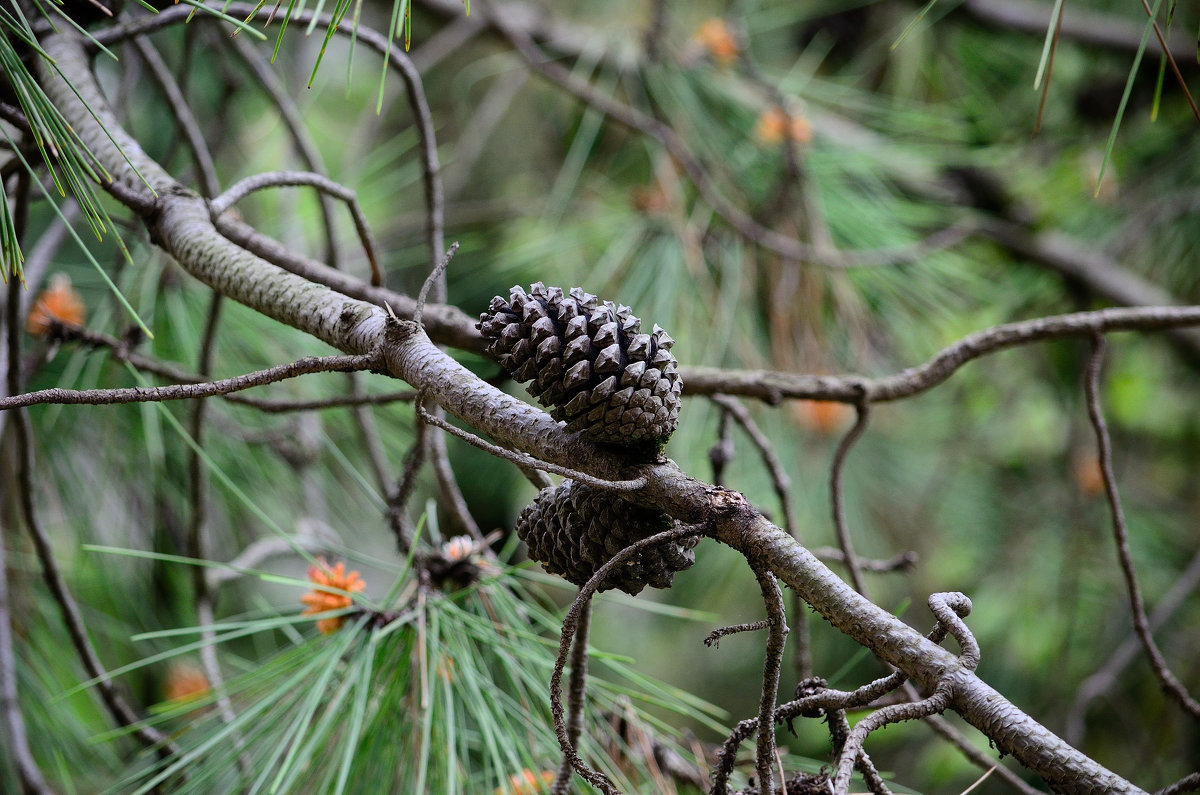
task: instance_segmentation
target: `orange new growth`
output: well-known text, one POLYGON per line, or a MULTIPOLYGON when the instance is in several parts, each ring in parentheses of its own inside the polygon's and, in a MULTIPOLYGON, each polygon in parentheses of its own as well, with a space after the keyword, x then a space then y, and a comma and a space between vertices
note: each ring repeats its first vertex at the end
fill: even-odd
POLYGON ((738 58, 739 48, 736 40, 724 20, 717 18, 710 18, 701 24, 694 37, 716 61, 724 66, 730 64, 738 58))
POLYGON ((211 688, 208 678, 198 666, 189 662, 177 662, 172 664, 168 670, 166 680, 164 684, 164 694, 167 701, 178 702, 200 699, 208 694, 211 688))
MULTIPOLYGON (((330 568, 323 558, 318 558, 318 565, 310 566, 308 570, 308 577, 317 587, 301 597, 301 602, 307 606, 301 615, 313 615, 344 608, 352 605, 352 599, 349 594, 363 591, 366 585, 357 571, 350 571, 347 575, 343 561, 330 568), (341 590, 350 593, 332 593, 324 588, 341 590)), ((345 620, 344 616, 318 619, 317 628, 323 634, 329 634, 340 629, 345 620)))
POLYGON ((769 107, 759 117, 755 131, 757 139, 764 144, 775 144, 784 140, 785 135, 797 143, 806 144, 812 140, 812 128, 808 120, 801 116, 790 116, 779 107, 769 107))
POLYGON ((524 769, 520 773, 510 776, 508 787, 499 787, 494 790, 495 795, 536 795, 547 792, 549 785, 554 782, 555 774, 550 771, 543 771, 536 773, 528 769, 524 769))
POLYGON ((45 334, 53 321, 74 325, 82 325, 85 320, 85 309, 79 294, 72 288, 70 278, 64 274, 59 273, 52 277, 49 285, 38 297, 28 315, 26 328, 29 333, 35 335, 45 334))

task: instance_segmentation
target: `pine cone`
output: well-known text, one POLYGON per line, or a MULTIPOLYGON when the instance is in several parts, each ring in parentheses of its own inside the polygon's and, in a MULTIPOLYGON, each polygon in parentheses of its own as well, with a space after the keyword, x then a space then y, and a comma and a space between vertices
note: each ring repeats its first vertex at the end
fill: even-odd
MULTIPOLYGON (((547 572, 560 575, 576 585, 583 585, 606 563, 623 549, 640 540, 670 528, 673 521, 664 514, 634 505, 609 492, 565 480, 557 486, 543 489, 519 516, 516 526, 518 536, 527 544, 530 557, 542 563, 547 572)), ((604 580, 599 590, 618 588, 634 596, 648 584, 658 588, 670 587, 674 573, 688 568, 696 561, 693 550, 699 538, 656 545, 637 553, 604 580)))
POLYGON ((650 334, 640 333, 640 320, 632 315, 630 308, 599 300, 576 286, 565 296, 560 288, 548 288, 538 281, 527 294, 520 286, 512 287, 508 301, 497 295, 477 325, 488 344, 485 351, 519 382, 532 381, 526 388, 544 406, 552 407, 551 416, 567 423, 567 431, 582 432, 596 442, 633 446, 665 440, 677 427, 682 384, 674 357, 669 350, 675 341, 655 324, 650 334))

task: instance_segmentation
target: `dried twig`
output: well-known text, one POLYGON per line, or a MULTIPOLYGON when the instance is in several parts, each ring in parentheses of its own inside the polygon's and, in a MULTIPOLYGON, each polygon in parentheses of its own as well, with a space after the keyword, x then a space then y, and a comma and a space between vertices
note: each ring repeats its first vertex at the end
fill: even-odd
POLYGON ((580 758, 575 744, 570 741, 563 708, 561 679, 582 614, 594 594, 610 573, 639 551, 657 544, 680 540, 700 534, 703 529, 702 525, 678 526, 638 541, 619 552, 597 570, 587 583, 582 586, 564 618, 561 633, 559 651, 550 683, 551 708, 555 729, 565 761, 590 784, 608 795, 617 795, 617 791, 605 775, 592 769, 580 758))
MULTIPOLYGON (((298 155, 308 171, 328 177, 328 172, 319 148, 306 128, 299 109, 275 71, 249 42, 242 36, 214 36, 227 44, 236 55, 246 64, 270 100, 271 106, 278 109, 280 117, 292 140, 298 155)), ((340 258, 333 220, 334 210, 332 197, 320 191, 318 197, 322 213, 322 220, 326 241, 325 262, 334 268, 338 268, 340 258)))
POLYGON ((759 782, 759 791, 763 793, 773 792, 772 779, 772 765, 775 761, 776 753, 774 730, 774 713, 784 650, 784 642, 788 631, 785 608, 781 590, 773 573, 750 562, 759 583, 768 616, 769 631, 766 649, 758 719, 756 759, 756 772, 759 782))
POLYGON ((862 751, 864 742, 869 733, 890 724, 919 719, 942 712, 951 704, 951 688, 946 685, 937 688, 931 696, 918 702, 898 704, 882 708, 861 719, 852 729, 843 747, 832 786, 833 795, 842 795, 849 791, 850 780, 857 759, 862 751))
POLYGON ((167 108, 174 117, 192 153, 197 167, 200 184, 204 195, 212 196, 221 190, 215 164, 204 135, 188 101, 158 51, 144 35, 133 38, 133 45, 166 99, 167 108))
POLYGON ((178 384, 166 386, 79 390, 52 388, 0 398, 0 411, 40 404, 81 404, 102 405, 141 402, 152 402, 211 397, 263 385, 306 374, 322 372, 345 372, 369 369, 379 366, 378 356, 371 354, 301 358, 295 362, 220 380, 193 384, 178 384))
POLYGON ((794 537, 798 538, 791 501, 791 482, 771 442, 754 421, 749 412, 741 402, 727 395, 711 395, 711 400, 722 408, 726 416, 731 416, 742 428, 758 450, 763 461, 767 468, 783 514, 783 527, 794 537))
POLYGON ((680 368, 685 396, 720 393, 758 398, 774 404, 785 398, 835 401, 853 403, 863 400, 873 403, 900 400, 929 390, 944 382, 966 363, 982 356, 1038 341, 1121 331, 1160 331, 1200 325, 1200 306, 1141 306, 1129 308, 1123 307, 1059 315, 994 326, 967 336, 948 346, 926 362, 893 375, 877 378, 801 375, 775 371, 743 371, 701 367, 680 368))
POLYGON ((1146 616, 1144 602, 1128 542, 1126 523, 1113 472, 1111 441, 1101 407, 1099 395, 1100 373, 1103 360, 1105 344, 1104 338, 1097 333, 1092 337, 1093 351, 1088 363, 1085 386, 1088 416, 1096 436, 1104 489, 1111 514, 1118 559, 1125 580, 1135 632, 1140 640, 1160 685, 1194 718, 1200 718, 1200 705, 1171 671, 1156 644, 1146 616))
MULTIPOLYGON (((15 765, 23 790, 40 795, 50 795, 53 791, 47 784, 33 756, 19 702, 17 663, 13 645, 13 629, 10 605, 7 554, 5 534, 0 534, 0 710, 3 714, 4 744, 15 765)), ((19 379, 20 359, 16 328, 18 320, 21 289, 19 280, 11 277, 6 292, 6 329, 9 343, 4 347, 8 353, 7 386, 11 390, 19 379)))
POLYGON ((424 421, 444 430, 478 448, 494 455, 511 461, 519 465, 557 474, 577 481, 593 487, 610 491, 627 492, 637 491, 645 486, 646 482, 644 477, 626 481, 612 481, 594 477, 583 472, 542 461, 520 451, 510 450, 488 442, 465 430, 457 427, 427 412, 418 404, 418 411, 424 421))
POLYGON ((830 486, 831 504, 834 526, 843 558, 855 590, 869 598, 861 568, 853 547, 845 516, 842 477, 846 458, 850 449, 865 430, 869 416, 869 402, 864 399, 856 403, 857 417, 854 425, 838 444, 831 467, 830 486))
MULTIPOLYGON (((577 747, 579 738, 582 732, 586 703, 586 687, 588 659, 587 647, 592 609, 592 604, 590 600, 582 605, 579 612, 571 656, 570 677, 568 689, 567 738, 572 747, 577 747)), ((574 769, 564 754, 551 789, 551 795, 570 795, 574 769)))
POLYGON ((279 171, 258 174, 239 181, 222 194, 212 199, 209 204, 214 218, 218 217, 250 193, 268 188, 279 187, 309 186, 324 194, 332 196, 344 202, 349 210, 369 264, 372 276, 371 281, 372 286, 382 286, 383 278, 379 266, 374 237, 354 191, 318 173, 294 171, 279 171))
POLYGON ((721 639, 729 635, 755 631, 768 628, 771 626, 769 619, 761 619, 756 621, 721 627, 711 632, 705 637, 703 641, 706 646, 718 648, 721 639))
MULTIPOLYGON (((891 791, 883 780, 874 764, 865 750, 860 748, 855 759, 854 766, 862 775, 869 791, 877 795, 890 795, 891 791)), ((841 754, 851 734, 851 729, 845 710, 841 709, 829 710, 828 723, 833 742, 835 756, 841 754)))

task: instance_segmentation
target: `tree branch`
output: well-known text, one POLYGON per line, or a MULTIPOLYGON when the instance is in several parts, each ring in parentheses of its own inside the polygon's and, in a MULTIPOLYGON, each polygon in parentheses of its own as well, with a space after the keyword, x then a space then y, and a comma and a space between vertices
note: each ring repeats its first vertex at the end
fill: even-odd
POLYGON ((52 388, 0 398, 0 411, 40 404, 116 404, 136 402, 153 402, 201 398, 222 395, 306 374, 321 372, 347 372, 371 369, 380 362, 376 356, 368 354, 352 356, 307 357, 292 363, 216 381, 165 386, 78 390, 52 388))
POLYGON ((854 403, 863 398, 873 403, 904 399, 929 390, 944 382, 961 367, 972 360, 1019 345, 1068 337, 1085 337, 1097 333, 1138 330, 1147 331, 1176 329, 1200 325, 1200 306, 1147 306, 1128 308, 1114 308, 1045 317, 995 326, 972 334, 947 347, 925 363, 893 375, 873 379, 856 376, 801 375, 776 371, 745 371, 700 367, 680 367, 685 395, 724 393, 758 398, 772 404, 788 398, 826 400, 854 403))

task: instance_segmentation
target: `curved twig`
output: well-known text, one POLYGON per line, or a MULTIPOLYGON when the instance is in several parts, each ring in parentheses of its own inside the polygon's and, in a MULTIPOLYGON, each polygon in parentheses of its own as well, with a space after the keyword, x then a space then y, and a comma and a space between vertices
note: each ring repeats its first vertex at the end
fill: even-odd
POLYGON ((760 793, 774 792, 772 781, 772 767, 776 757, 774 713, 784 650, 784 643, 788 630, 782 592, 773 574, 751 561, 751 566, 759 583, 768 618, 768 638, 766 646, 763 677, 757 726, 756 771, 760 793))
POLYGON ((578 754, 575 744, 571 742, 564 714, 562 699, 562 676, 582 614, 592 597, 610 573, 637 552, 657 544, 680 540, 701 534, 703 525, 678 526, 638 541, 620 551, 596 571, 586 584, 582 586, 564 618, 562 628, 558 654, 550 682, 551 709, 556 734, 565 759, 588 783, 609 795, 619 795, 607 776, 590 768, 578 754))
POLYGON ((830 485, 831 507, 836 536, 852 583, 858 592, 869 598, 859 561, 854 551, 845 515, 842 481, 845 461, 850 449, 865 430, 868 422, 870 405, 867 400, 862 399, 855 403, 857 411, 856 422, 838 444, 831 466, 830 485))
POLYGON ((951 705, 951 687, 942 685, 929 697, 919 702, 898 704, 882 708, 862 719, 852 729, 843 747, 832 786, 833 795, 841 795, 848 792, 852 773, 857 759, 862 751, 864 742, 869 733, 889 724, 924 718, 943 711, 951 705))
MULTIPOLYGON (((299 109, 279 78, 266 61, 243 36, 220 37, 251 71, 274 107, 278 109, 282 121, 292 139, 296 152, 308 171, 327 176, 328 172, 318 146, 305 128, 299 109)), ((340 250, 337 242, 333 220, 334 211, 332 198, 321 192, 318 196, 326 241, 325 262, 333 268, 339 267, 340 250)))
MULTIPOLYGON (((592 609, 592 603, 589 599, 581 607, 572 648, 568 700, 567 737, 572 747, 577 747, 583 726, 586 702, 586 688, 588 661, 587 647, 592 609)), ((565 754, 551 788, 551 795, 570 795, 572 777, 574 769, 565 754)))
POLYGON ((1200 306, 1142 306, 1129 308, 1122 307, 1052 316, 991 327, 967 336, 948 346, 925 363, 893 375, 876 378, 849 376, 802 375, 776 371, 741 371, 702 367, 680 367, 684 395, 707 395, 719 393, 759 398, 773 405, 786 398, 835 401, 853 403, 864 399, 872 403, 900 400, 926 391, 944 382, 961 367, 974 359, 1020 345, 1046 340, 1131 330, 1152 331, 1200 325, 1200 306))
POLYGON ((368 261, 372 275, 371 286, 381 286, 383 282, 374 237, 354 191, 319 173, 294 171, 277 171, 253 175, 236 183, 209 203, 214 218, 222 214, 251 193, 268 188, 304 186, 312 187, 322 194, 332 196, 346 203, 354 224, 368 261))
POLYGON ((640 477, 632 480, 614 481, 597 478, 586 473, 540 460, 519 451, 510 450, 488 442, 465 430, 452 425, 445 420, 427 412, 418 404, 417 409, 424 421, 441 429, 463 440, 477 448, 522 466, 553 473, 599 489, 620 492, 634 492, 646 486, 646 478, 640 477))
POLYGON ((1121 570, 1125 580, 1134 627, 1161 687, 1173 697, 1185 711, 1194 718, 1200 718, 1200 706, 1169 668, 1151 633, 1146 615, 1144 602, 1128 542, 1126 523, 1113 471, 1111 442, 1099 399, 1099 384, 1105 346, 1104 338, 1097 333, 1092 339, 1093 351, 1087 366, 1085 388, 1088 416, 1096 436, 1104 488, 1112 519, 1113 531, 1121 570))
MULTIPOLYGON (((729 416, 736 420, 759 451, 761 457, 768 470, 774 489, 779 500, 783 518, 783 528, 798 539, 791 500, 791 482, 770 441, 754 421, 749 412, 741 402, 728 396, 719 394, 711 396, 711 400, 722 408, 725 416, 729 416)), ((714 447, 710 452, 710 459, 718 448, 714 447)), ((714 458, 714 470, 718 467, 714 458)))
POLYGON ((928 607, 938 620, 939 626, 955 638, 961 650, 960 661, 965 668, 972 671, 976 669, 981 659, 980 647, 971 632, 962 619, 969 615, 972 608, 971 600, 960 592, 932 593, 928 598, 928 607))

